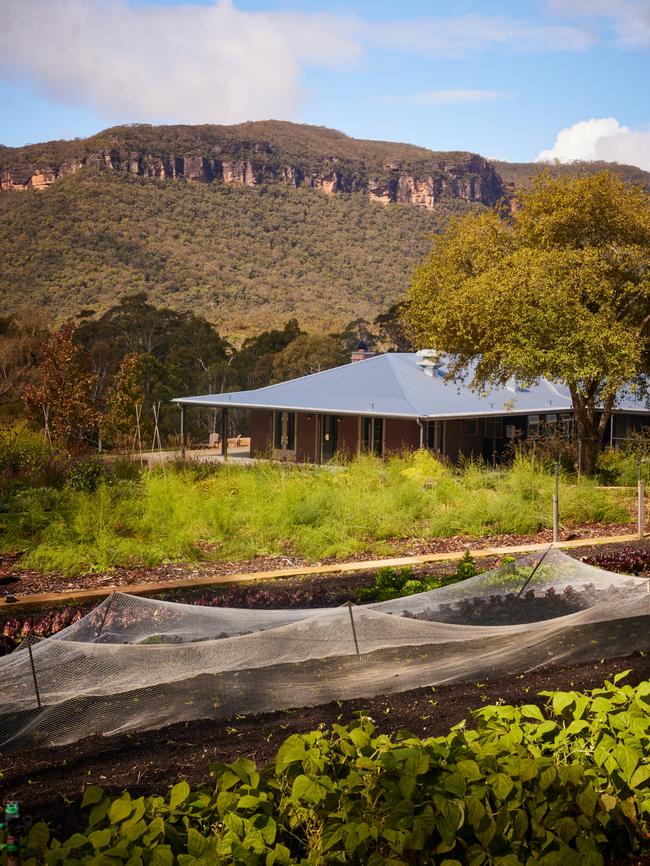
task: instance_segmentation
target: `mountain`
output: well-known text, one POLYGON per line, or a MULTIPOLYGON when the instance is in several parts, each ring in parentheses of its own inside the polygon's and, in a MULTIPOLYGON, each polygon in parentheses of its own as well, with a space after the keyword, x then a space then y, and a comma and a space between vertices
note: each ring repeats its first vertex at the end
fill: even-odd
MULTIPOLYGON (((235 336, 279 324, 294 316, 307 328, 337 328, 356 317, 371 319, 402 296, 415 264, 427 254, 433 233, 443 230, 452 214, 495 205, 539 167, 492 163, 477 154, 437 152, 407 144, 357 140, 331 129, 272 121, 226 126, 126 126, 112 128, 86 139, 0 149, 0 301, 5 305, 34 302, 58 322, 83 310, 103 311, 125 293, 146 290, 154 303, 201 312, 217 324, 221 332, 235 336)), ((650 187, 650 175, 628 167, 616 168, 637 174, 650 187)))

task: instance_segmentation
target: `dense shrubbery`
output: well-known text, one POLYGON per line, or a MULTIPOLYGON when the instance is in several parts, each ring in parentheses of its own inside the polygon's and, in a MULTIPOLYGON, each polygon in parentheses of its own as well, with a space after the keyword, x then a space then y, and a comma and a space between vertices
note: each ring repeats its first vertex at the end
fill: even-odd
MULTIPOLYGON (((479 537, 496 533, 529 534, 552 524, 553 480, 530 458, 519 457, 510 470, 497 472, 477 463, 468 463, 460 472, 444 466, 426 453, 397 456, 384 462, 366 455, 353 460, 343 471, 333 472, 321 467, 259 464, 254 467, 222 465, 209 469, 188 467, 142 473, 138 481, 121 480, 111 474, 94 490, 44 487, 27 488, 4 500, 2 549, 27 549, 26 567, 72 574, 120 565, 154 565, 169 559, 209 557, 220 560, 248 559, 260 555, 297 555, 314 560, 364 553, 389 554, 394 539, 413 538, 420 540, 463 534, 479 537)), ((586 478, 576 484, 562 484, 561 513, 564 526, 590 521, 613 522, 628 520, 628 511, 616 497, 586 478)))
POLYGON ((372 720, 362 717, 353 725, 288 737, 277 753, 274 766, 259 771, 250 759, 213 766, 214 788, 192 791, 186 781, 173 785, 168 796, 108 798, 98 787, 87 787, 82 804, 89 816, 87 829, 64 840, 52 839, 43 823, 32 828, 25 866, 37 863, 94 866, 111 863, 205 866, 216 863, 258 866, 350 863, 371 866, 408 866, 426 862, 447 866, 602 866, 608 856, 633 852, 649 841, 650 810, 650 682, 634 688, 620 684, 620 675, 589 694, 549 692, 546 713, 536 705, 487 707, 475 712, 475 731, 458 724, 448 736, 421 740, 406 733, 395 736, 377 735, 372 720))

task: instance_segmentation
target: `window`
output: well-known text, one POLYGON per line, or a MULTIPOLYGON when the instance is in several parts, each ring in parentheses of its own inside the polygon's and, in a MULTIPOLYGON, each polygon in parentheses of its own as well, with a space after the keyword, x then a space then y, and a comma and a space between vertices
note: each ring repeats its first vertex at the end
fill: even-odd
POLYGON ((433 451, 442 452, 444 451, 444 420, 427 421, 427 439, 426 444, 428 449, 433 451))
POLYGON ((478 419, 467 419, 463 420, 462 425, 462 431, 465 435, 470 436, 474 436, 478 435, 478 419))
POLYGON ((274 429, 273 446, 277 451, 283 448, 283 412, 274 412, 274 429))
POLYGON ((295 451, 296 412, 274 412, 273 429, 273 446, 275 450, 295 451))
POLYGON ((540 415, 528 415, 528 437, 538 437, 540 432, 540 415))
POLYGON ((382 457, 383 453, 383 418, 363 417, 361 420, 361 451, 368 453, 372 453, 382 457))
POLYGON ((503 419, 487 418, 485 420, 485 432, 484 434, 486 438, 492 438, 499 439, 503 438, 503 419))

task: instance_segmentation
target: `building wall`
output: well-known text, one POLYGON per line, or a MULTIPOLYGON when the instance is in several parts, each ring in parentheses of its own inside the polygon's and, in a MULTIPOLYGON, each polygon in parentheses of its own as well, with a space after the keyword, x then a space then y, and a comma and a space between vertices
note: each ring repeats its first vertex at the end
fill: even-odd
POLYGON ((460 443, 460 420, 445 420, 444 447, 444 454, 452 463, 458 460, 460 443))
POLYGON ((269 456, 272 443, 272 412, 265 410, 251 410, 250 421, 250 434, 251 442, 250 446, 251 456, 269 456))
POLYGON ((484 423, 484 419, 463 419, 458 422, 458 452, 457 457, 461 455, 469 458, 472 457, 478 458, 483 456, 484 423))
POLYGON ((317 418, 317 414, 310 414, 298 413, 296 421, 296 462, 304 462, 313 463, 318 461, 316 442, 317 418))
POLYGON ((353 457, 358 453, 359 445, 359 416, 340 416, 338 424, 338 441, 337 450, 339 454, 344 454, 353 457))
POLYGON ((384 455, 404 450, 414 450, 420 448, 420 428, 416 421, 403 419, 399 419, 387 418, 384 423, 384 455))

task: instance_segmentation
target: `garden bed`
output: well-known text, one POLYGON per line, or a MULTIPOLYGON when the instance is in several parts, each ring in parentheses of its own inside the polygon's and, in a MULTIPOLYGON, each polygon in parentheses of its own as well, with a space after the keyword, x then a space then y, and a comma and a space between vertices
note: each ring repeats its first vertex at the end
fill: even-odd
POLYGON ((367 711, 383 732, 405 729, 419 736, 445 735, 450 727, 468 716, 471 710, 492 703, 535 703, 542 706, 545 699, 536 695, 542 690, 595 688, 618 671, 633 669, 628 681, 634 684, 650 677, 649 655, 611 659, 606 662, 544 667, 527 674, 427 688, 376 698, 333 702, 323 706, 179 724, 155 731, 88 739, 56 750, 37 750, 0 757, 0 802, 15 798, 21 800, 26 814, 49 821, 58 832, 73 832, 79 813, 66 804, 79 798, 84 788, 95 783, 111 793, 128 789, 134 794, 162 792, 182 778, 194 785, 209 782, 208 767, 216 761, 231 761, 240 756, 252 757, 260 766, 268 762, 287 735, 353 719, 360 710, 367 711))

